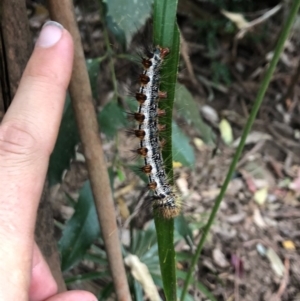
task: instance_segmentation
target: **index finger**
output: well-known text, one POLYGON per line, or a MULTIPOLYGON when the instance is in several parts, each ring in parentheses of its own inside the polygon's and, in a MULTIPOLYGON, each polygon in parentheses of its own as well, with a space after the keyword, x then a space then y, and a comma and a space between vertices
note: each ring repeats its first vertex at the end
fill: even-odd
POLYGON ((33 243, 33 235, 37 208, 43 187, 50 154, 54 146, 61 118, 66 91, 71 75, 73 56, 73 45, 71 35, 57 23, 49 22, 43 28, 33 53, 24 72, 19 88, 11 105, 0 126, 0 253, 2 260, 0 268, 0 300, 27 300, 28 296, 23 295, 28 289, 29 284, 33 243), (10 292, 11 295, 2 296, 3 292, 10 292), (10 280, 6 281, 9 274, 10 280))

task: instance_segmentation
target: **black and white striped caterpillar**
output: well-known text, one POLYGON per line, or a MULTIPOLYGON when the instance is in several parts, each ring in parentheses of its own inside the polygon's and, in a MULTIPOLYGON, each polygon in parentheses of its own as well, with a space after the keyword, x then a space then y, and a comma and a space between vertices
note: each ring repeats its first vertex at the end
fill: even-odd
POLYGON ((167 175, 165 171, 161 150, 164 144, 163 140, 159 140, 159 132, 163 130, 166 126, 159 124, 159 117, 164 116, 166 112, 158 108, 158 100, 168 97, 166 93, 159 90, 160 80, 160 69, 164 59, 169 53, 169 49, 156 46, 152 52, 142 59, 142 63, 144 70, 140 77, 140 87, 135 96, 139 104, 137 112, 133 114, 135 120, 139 123, 138 128, 134 130, 134 135, 140 139, 140 146, 135 152, 144 158, 144 166, 140 169, 148 176, 149 182, 148 186, 153 192, 153 210, 161 216, 165 218, 173 218, 179 214, 181 205, 178 197, 174 191, 173 187, 169 183, 167 175))

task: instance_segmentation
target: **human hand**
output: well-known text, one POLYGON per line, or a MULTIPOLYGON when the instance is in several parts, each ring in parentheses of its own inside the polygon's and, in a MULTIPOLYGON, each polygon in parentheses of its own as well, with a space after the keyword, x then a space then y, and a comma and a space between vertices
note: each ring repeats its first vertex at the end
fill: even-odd
POLYGON ((66 90, 71 76, 73 56, 73 45, 71 35, 56 22, 49 22, 44 26, 33 53, 25 70, 16 95, 0 126, 0 283, 0 301, 43 301, 96 301, 95 296, 90 293, 81 291, 73 291, 57 294, 57 286, 46 263, 34 241, 34 232, 37 210, 43 187, 48 166, 49 157, 54 147, 61 119, 64 103, 66 90))

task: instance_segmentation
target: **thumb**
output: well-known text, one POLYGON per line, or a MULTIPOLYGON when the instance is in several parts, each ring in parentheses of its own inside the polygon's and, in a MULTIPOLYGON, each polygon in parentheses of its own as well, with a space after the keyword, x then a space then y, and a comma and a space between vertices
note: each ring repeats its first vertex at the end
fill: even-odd
POLYGON ((54 296, 44 301, 97 301, 96 297, 92 294, 88 292, 80 291, 68 291, 70 292, 65 292, 54 296))

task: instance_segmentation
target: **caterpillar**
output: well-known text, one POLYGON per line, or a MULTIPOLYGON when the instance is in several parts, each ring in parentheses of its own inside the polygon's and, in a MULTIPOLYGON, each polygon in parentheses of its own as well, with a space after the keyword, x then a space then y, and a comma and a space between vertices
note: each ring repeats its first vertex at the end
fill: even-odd
POLYGON ((169 49, 156 46, 153 51, 148 53, 142 60, 142 64, 144 69, 142 73, 139 77, 140 87, 136 93, 135 97, 139 104, 137 111, 133 115, 138 124, 138 128, 133 131, 136 137, 140 139, 140 146, 135 152, 144 158, 144 165, 141 169, 148 177, 148 186, 153 192, 153 209, 161 216, 168 219, 176 217, 180 212, 180 205, 179 200, 171 184, 169 184, 167 175, 164 167, 161 149, 164 145, 164 141, 159 139, 159 132, 165 129, 164 125, 158 124, 159 117, 164 116, 166 112, 158 108, 158 103, 160 99, 167 98, 167 93, 159 90, 160 80, 160 69, 164 59, 169 53, 169 49))

